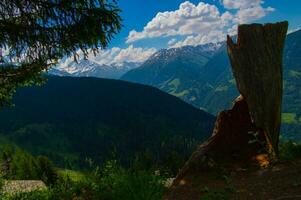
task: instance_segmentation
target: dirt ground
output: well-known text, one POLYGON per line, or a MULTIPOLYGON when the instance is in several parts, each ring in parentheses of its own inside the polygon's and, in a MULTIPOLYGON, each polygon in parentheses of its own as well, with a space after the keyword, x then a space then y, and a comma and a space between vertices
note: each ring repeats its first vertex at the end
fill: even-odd
POLYGON ((238 168, 234 170, 228 170, 222 169, 211 171, 207 173, 198 174, 194 174, 181 180, 179 184, 170 188, 170 189, 163 199, 168 200, 227 200, 225 199, 241 200, 301 200, 301 160, 297 160, 293 162, 286 162, 278 163, 268 168, 262 169, 248 169, 238 168))

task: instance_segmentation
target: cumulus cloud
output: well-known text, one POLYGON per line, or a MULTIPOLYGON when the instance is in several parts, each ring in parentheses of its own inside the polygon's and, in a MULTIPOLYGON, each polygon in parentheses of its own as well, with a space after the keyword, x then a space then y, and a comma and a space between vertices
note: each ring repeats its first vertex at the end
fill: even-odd
POLYGON ((158 50, 154 49, 156 48, 136 48, 132 45, 130 45, 130 46, 124 49, 116 47, 108 50, 100 51, 100 52, 95 58, 93 55, 89 56, 89 59, 101 64, 108 64, 128 62, 143 62, 158 50))
POLYGON ((239 10, 236 15, 238 23, 242 24, 243 23, 248 23, 248 22, 256 20, 261 18, 267 15, 268 12, 270 12, 274 11, 274 8, 268 7, 269 8, 264 8, 261 6, 257 6, 255 7, 254 7, 242 9, 239 10))
POLYGON ((182 36, 196 34, 194 33, 203 34, 207 34, 212 31, 221 30, 223 27, 228 25, 233 18, 230 12, 226 12, 223 14, 221 14, 216 6, 202 2, 197 5, 192 4, 188 0, 180 5, 179 9, 175 11, 159 12, 144 28, 142 32, 137 32, 136 30, 132 30, 129 34, 127 39, 127 43, 135 42, 142 39, 149 38, 180 35, 182 36))
MULTIPOLYGON (((116 64, 121 64, 125 62, 130 62, 141 63, 148 59, 153 54, 157 51, 155 48, 137 48, 130 43, 149 38, 154 38, 167 37, 169 40, 167 45, 171 48, 189 45, 194 46, 214 42, 219 42, 225 40, 227 34, 232 35, 237 34, 237 25, 243 23, 248 23, 261 18, 265 16, 269 13, 275 11, 274 8, 264 6, 264 0, 219 0, 226 10, 221 12, 218 7, 212 4, 201 2, 196 4, 186 1, 180 4, 178 9, 173 11, 160 12, 150 21, 146 25, 142 31, 132 30, 130 31, 126 42, 131 44, 126 48, 115 47, 107 50, 102 50, 95 56, 91 53, 88 57, 88 59, 94 62, 107 65, 116 64)), ((65 67, 74 61, 73 57, 62 59, 59 65, 61 67, 65 67)), ((83 57, 81 52, 78 52, 81 58, 83 57)), ((1 51, 5 54, 4 50, 1 51)))
MULTIPOLYGON (((142 63, 158 50, 154 49, 156 48, 136 48, 132 45, 128 46, 130 47, 124 48, 114 47, 110 49, 102 50, 100 50, 95 57, 93 53, 89 54, 88 59, 99 64, 111 65, 112 64, 121 64, 125 62, 129 62, 142 63)), ((70 63, 74 61, 73 57, 68 57, 70 58, 66 58, 60 62, 59 66, 62 67, 67 67, 70 63)), ((82 59, 83 57, 82 53, 79 50, 78 55, 79 53, 79 59, 82 59)))
POLYGON ((257 6, 263 3, 262 0, 223 0, 223 4, 226 9, 244 9, 252 7, 257 6))
POLYGON ((225 8, 228 9, 234 9, 238 10, 235 16, 235 22, 240 24, 245 23, 247 23, 261 18, 265 16, 270 12, 276 11, 275 10, 275 9, 271 7, 263 7, 264 1, 262 0, 223 0, 222 2, 225 8))
POLYGON ((175 44, 176 42, 177 44, 177 39, 174 38, 168 41, 168 45, 171 46, 175 44))
POLYGON ((174 48, 190 45, 188 46, 195 46, 200 44, 215 43, 220 42, 225 40, 225 33, 222 31, 211 31, 209 34, 205 35, 200 34, 195 36, 192 35, 187 37, 183 40, 172 44, 169 44, 169 47, 174 48))
POLYGON ((178 9, 174 11, 159 12, 140 32, 135 30, 131 30, 127 38, 127 43, 133 43, 139 40, 150 38, 168 37, 179 36, 184 37, 184 39, 180 41, 174 39, 169 40, 168 45, 170 47, 177 47, 185 45, 197 45, 212 42, 217 42, 225 39, 227 33, 228 34, 232 35, 236 34, 238 24, 251 22, 259 19, 265 16, 270 12, 274 11, 274 8, 270 7, 263 7, 264 1, 262 0, 220 0, 226 11, 222 13, 216 6, 208 3, 201 2, 196 5, 188 1, 186 1, 180 5, 178 9))

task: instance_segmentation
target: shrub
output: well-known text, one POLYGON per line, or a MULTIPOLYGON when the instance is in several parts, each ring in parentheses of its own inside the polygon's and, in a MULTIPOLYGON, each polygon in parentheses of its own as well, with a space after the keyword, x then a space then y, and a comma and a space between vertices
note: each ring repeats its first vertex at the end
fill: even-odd
POLYGON ((280 160, 287 161, 291 161, 297 158, 301 158, 301 144, 298 144, 292 141, 287 141, 289 142, 285 142, 281 144, 280 145, 280 149, 279 154, 280 160))
MULTIPOLYGON (((164 179, 158 175, 151 171, 124 170, 116 161, 110 161, 105 164, 103 168, 96 167, 93 171, 89 173, 84 177, 76 181, 65 175, 58 175, 54 169, 51 162, 45 157, 39 157, 34 163, 34 167, 32 167, 30 172, 36 174, 37 177, 42 177, 44 181, 49 183, 47 191, 36 191, 28 193, 20 193, 9 196, 2 196, 0 200, 32 200, 36 199, 43 200, 71 200, 69 199, 78 200, 143 200, 156 200, 161 199, 165 188, 164 185, 164 179)), ((14 168, 18 169, 27 164, 24 161, 15 163, 14 168)), ((17 176, 13 172, 18 172, 18 170, 12 170, 10 176, 15 177, 17 176)), ((21 178, 20 174, 16 174, 21 178)))
POLYGON ((99 193, 99 197, 102 197, 103 199, 122 200, 154 200, 161 199, 165 188, 163 178, 157 175, 151 171, 137 171, 125 170, 117 165, 116 161, 110 161, 105 165, 103 169, 99 174, 96 181, 98 187, 99 193))
POLYGON ((46 190, 42 190, 44 191, 36 191, 24 193, 20 193, 12 195, 4 195, 0 196, 1 198, 1 200, 53 200, 51 199, 50 198, 50 193, 46 190))
POLYGON ((0 197, 2 193, 2 188, 4 184, 4 180, 1 175, 0 173, 0 197))
POLYGON ((164 183, 161 177, 155 175, 149 172, 145 171, 140 171, 142 172, 135 172, 124 176, 122 184, 119 188, 118 194, 119 193, 118 199, 131 200, 142 200, 140 199, 149 200, 154 200, 161 199, 165 188, 164 187, 164 183))
POLYGON ((38 176, 42 181, 48 185, 54 185, 58 178, 58 174, 54 167, 52 163, 47 157, 43 156, 39 156, 37 159, 37 172, 38 176))

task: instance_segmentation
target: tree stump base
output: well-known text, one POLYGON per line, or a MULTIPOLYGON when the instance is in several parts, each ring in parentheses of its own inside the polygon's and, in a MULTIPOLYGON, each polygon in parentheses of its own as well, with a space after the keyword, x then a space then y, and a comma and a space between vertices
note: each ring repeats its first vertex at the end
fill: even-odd
POLYGON ((239 163, 244 165, 246 164, 257 165, 256 157, 261 154, 266 154, 266 139, 262 131, 255 126, 251 119, 247 103, 244 98, 241 96, 236 99, 232 109, 220 112, 216 121, 214 130, 211 138, 198 147, 198 149, 193 153, 191 157, 186 163, 179 173, 174 182, 174 184, 179 183, 182 178, 189 174, 199 173, 203 171, 205 172, 216 167, 233 165, 233 166, 239 163))

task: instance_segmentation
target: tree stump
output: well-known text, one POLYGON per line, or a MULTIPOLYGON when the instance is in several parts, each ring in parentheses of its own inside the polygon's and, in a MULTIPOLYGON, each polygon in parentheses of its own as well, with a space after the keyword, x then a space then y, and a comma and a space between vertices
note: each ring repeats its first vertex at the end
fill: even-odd
POLYGON ((232 39, 228 36, 227 42, 228 46, 228 53, 232 68, 233 74, 236 80, 238 89, 241 95, 245 98, 248 105, 251 117, 256 126, 262 129, 270 146, 270 153, 278 154, 278 147, 281 118, 282 93, 283 87, 283 69, 282 65, 284 44, 288 27, 288 22, 281 22, 274 24, 268 24, 262 25, 260 24, 244 25, 239 26, 238 31, 238 37, 237 44, 233 43, 232 39))
MULTIPOLYGON (((239 90, 241 95, 235 102, 232 110, 223 111, 218 115, 212 137, 201 145, 197 149, 186 163, 179 173, 173 184, 174 186, 179 184, 184 177, 210 169, 222 164, 229 163, 246 163, 253 160, 260 154, 276 156, 278 152, 278 144, 281 119, 282 88, 282 62, 284 43, 288 26, 288 22, 280 22, 282 23, 259 25, 261 24, 240 25, 238 29, 238 37, 236 45, 229 36, 227 41, 228 47, 228 54, 230 58, 233 72, 239 90)), ((269 164, 270 156, 266 156, 269 164)))

